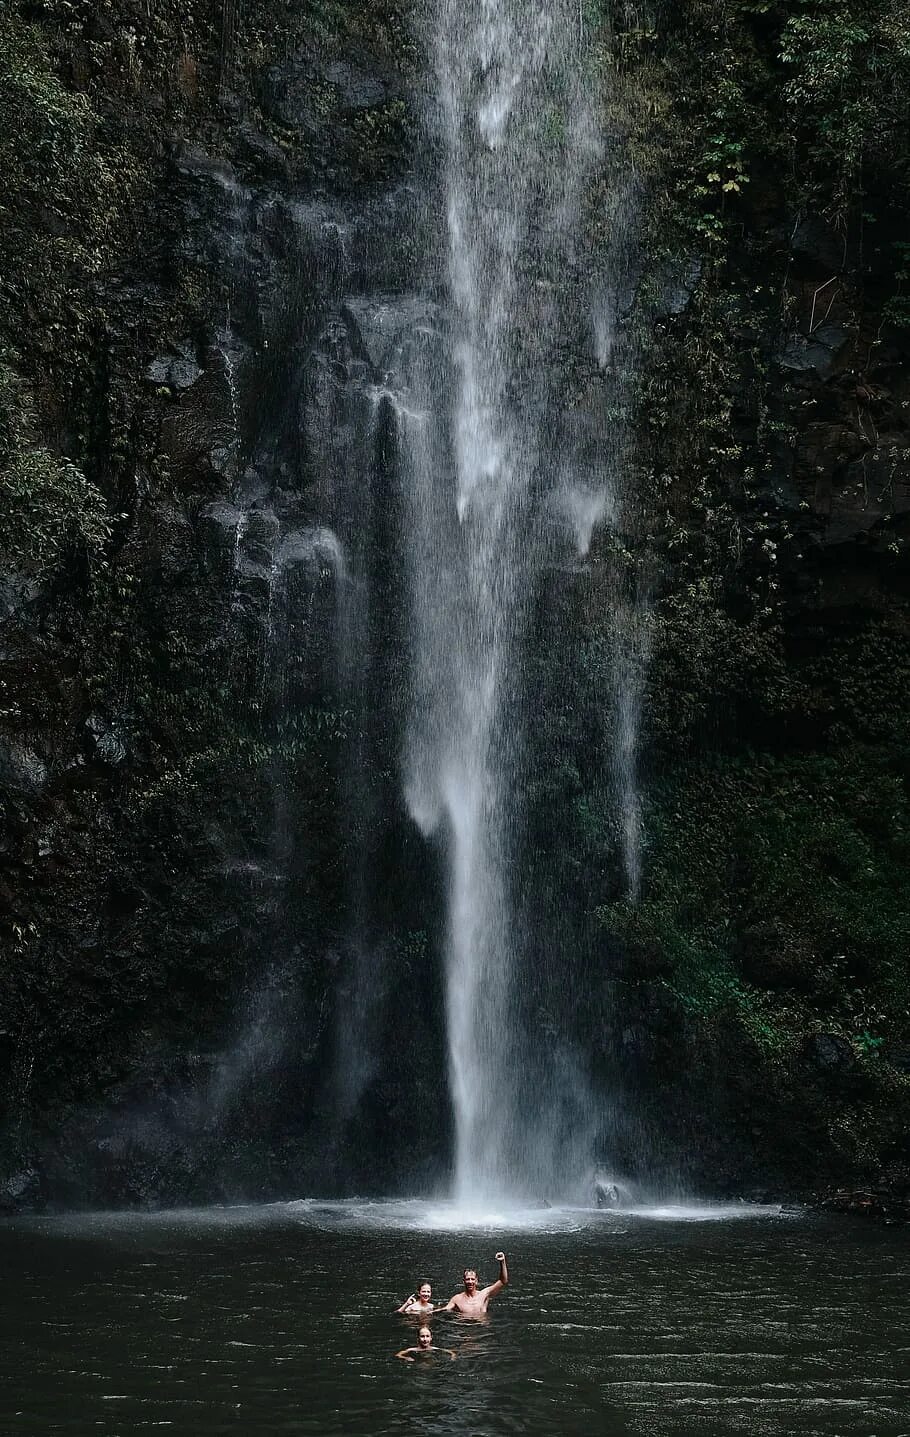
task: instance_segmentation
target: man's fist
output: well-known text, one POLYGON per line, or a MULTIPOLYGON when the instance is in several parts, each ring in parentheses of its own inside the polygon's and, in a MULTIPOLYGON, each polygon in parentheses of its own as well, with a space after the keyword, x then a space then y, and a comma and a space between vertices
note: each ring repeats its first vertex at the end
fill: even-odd
POLYGON ((501 1262, 505 1261, 505 1253, 500 1251, 495 1254, 495 1261, 501 1262))

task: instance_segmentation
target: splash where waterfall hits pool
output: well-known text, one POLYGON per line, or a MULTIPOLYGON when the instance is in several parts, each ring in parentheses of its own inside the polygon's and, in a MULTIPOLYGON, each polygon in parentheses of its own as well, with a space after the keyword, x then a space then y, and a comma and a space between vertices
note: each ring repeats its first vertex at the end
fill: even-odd
POLYGON ((155 1430, 203 1437, 297 1433, 330 1437, 462 1431, 475 1437, 568 1433, 789 1437, 897 1437, 910 1431, 910 1346, 905 1325, 909 1260, 905 1237, 890 1230, 747 1208, 659 1209, 609 1215, 563 1209, 494 1215, 465 1229, 448 1205, 301 1202, 268 1207, 22 1220, 0 1225, 4 1294, 0 1350, 5 1376, 0 1403, 0 1430, 5 1434, 95 1433, 110 1437, 155 1430), (392 1308, 425 1277, 441 1299, 458 1289, 464 1263, 476 1264, 483 1281, 495 1277, 493 1254, 501 1244, 509 1255, 512 1279, 483 1326, 440 1317, 434 1320, 435 1339, 456 1351, 457 1361, 407 1367, 392 1355, 416 1338, 416 1322, 393 1315, 392 1308))

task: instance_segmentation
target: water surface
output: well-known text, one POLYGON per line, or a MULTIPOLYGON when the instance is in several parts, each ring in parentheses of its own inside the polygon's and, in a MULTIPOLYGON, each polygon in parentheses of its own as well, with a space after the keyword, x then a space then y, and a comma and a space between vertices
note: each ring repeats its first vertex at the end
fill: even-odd
POLYGON ((113 1215, 10 1221, 0 1225, 4 1299, 0 1321, 0 1433, 92 1433, 112 1437, 155 1430, 196 1437, 298 1433, 334 1437, 362 1434, 573 1434, 722 1437, 738 1433, 771 1437, 907 1437, 910 1432, 910 1334, 906 1328, 910 1269, 906 1233, 839 1220, 786 1216, 755 1209, 665 1209, 637 1215, 551 1211, 465 1220, 441 1204, 297 1204, 152 1215, 113 1215), (423 1277, 432 1281, 436 1298, 450 1297, 467 1262, 491 1282, 499 1245, 508 1251, 513 1283, 495 1302, 487 1326, 436 1318, 436 1340, 456 1350, 457 1361, 406 1365, 392 1355, 416 1338, 416 1323, 391 1311, 423 1277))

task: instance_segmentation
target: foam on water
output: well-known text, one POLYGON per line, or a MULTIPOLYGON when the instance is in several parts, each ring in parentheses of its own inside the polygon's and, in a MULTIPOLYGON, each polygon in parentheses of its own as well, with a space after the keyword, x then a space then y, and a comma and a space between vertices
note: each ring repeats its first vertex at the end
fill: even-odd
POLYGON ((293 1225, 323 1230, 400 1231, 454 1233, 469 1232, 563 1234, 599 1228, 608 1233, 619 1221, 626 1232, 629 1222, 710 1223, 781 1217, 781 1205, 740 1202, 671 1204, 627 1206, 608 1210, 568 1206, 546 1207, 473 1207, 441 1200, 328 1200, 308 1198, 285 1202, 183 1208, 153 1211, 109 1211, 9 1219, 7 1223, 76 1235, 120 1232, 147 1227, 176 1230, 293 1225))

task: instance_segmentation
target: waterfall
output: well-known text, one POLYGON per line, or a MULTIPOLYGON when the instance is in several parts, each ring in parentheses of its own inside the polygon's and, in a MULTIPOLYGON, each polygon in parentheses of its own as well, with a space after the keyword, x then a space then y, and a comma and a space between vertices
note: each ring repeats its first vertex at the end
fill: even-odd
MULTIPOLYGON (((530 608, 542 569, 552 556, 554 521, 567 548, 586 556, 595 525, 616 515, 616 464, 604 462, 603 423, 565 424, 566 354, 587 328, 591 370, 606 365, 580 258, 585 196, 602 145, 591 106, 597 83, 583 70, 584 28, 576 0, 437 0, 431 16, 442 179, 440 248, 445 322, 411 377, 416 407, 434 421, 403 425, 411 501, 409 535, 413 613, 413 687, 404 786, 411 816, 445 851, 449 888, 445 951, 450 1078, 455 1122, 454 1196, 460 1203, 581 1193, 591 1172, 592 1100, 570 1051, 536 1030, 527 1008, 520 898, 523 754, 527 715, 522 690, 522 664, 530 608)), ((626 695, 616 742, 630 829, 638 820, 631 780, 635 699, 626 695)), ((607 408, 603 384, 596 403, 607 408)))

